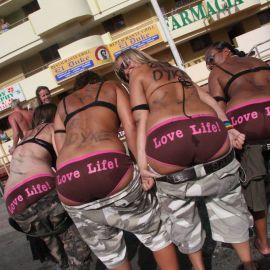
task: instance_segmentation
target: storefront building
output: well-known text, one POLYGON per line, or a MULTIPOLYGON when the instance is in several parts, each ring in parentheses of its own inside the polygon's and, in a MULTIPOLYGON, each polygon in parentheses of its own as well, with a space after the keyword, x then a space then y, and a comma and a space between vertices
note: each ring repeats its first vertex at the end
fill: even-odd
MULTIPOLYGON (((13 98, 19 98, 26 105, 31 104, 35 98, 35 91, 38 86, 43 85, 49 87, 56 102, 70 91, 76 75, 86 69, 93 69, 108 79, 115 78, 113 71, 114 58, 123 50, 130 47, 141 49, 158 59, 175 64, 169 46, 158 19, 149 0, 23 0, 0 1, 0 17, 9 24, 7 29, 1 29, 0 38, 0 129, 8 130, 7 116, 11 113, 10 102, 13 98)), ((269 52, 270 28, 270 2, 265 0, 159 0, 159 4, 172 37, 181 56, 186 71, 198 85, 207 87, 208 71, 205 66, 204 55, 206 48, 213 42, 223 40, 228 41, 246 52, 255 50, 257 55, 267 61, 269 52)))

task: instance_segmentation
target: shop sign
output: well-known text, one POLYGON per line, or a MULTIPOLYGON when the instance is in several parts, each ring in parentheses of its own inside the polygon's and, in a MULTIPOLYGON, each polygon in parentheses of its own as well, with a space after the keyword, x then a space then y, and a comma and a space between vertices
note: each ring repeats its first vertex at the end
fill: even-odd
POLYGON ((244 3, 246 1, 242 0, 209 0, 207 1, 202 1, 196 5, 182 10, 179 12, 173 15, 166 18, 165 18, 170 31, 173 31, 180 28, 191 24, 197 21, 209 18, 220 13, 225 13, 223 12, 228 11, 232 8, 240 5, 244 3))
POLYGON ((11 103, 13 99, 19 99, 20 101, 24 101, 25 99, 25 97, 21 88, 19 84, 15 84, 11 86, 9 86, 0 90, 0 111, 2 111, 9 108, 11 103))
POLYGON ((98 47, 92 48, 57 62, 51 65, 50 68, 57 82, 60 82, 72 77, 86 70, 111 62, 111 59, 108 50, 106 46, 100 46, 98 47))
POLYGON ((140 49, 144 49, 159 43, 163 41, 159 30, 157 24, 153 24, 146 27, 142 29, 132 33, 128 35, 113 42, 109 45, 109 49, 111 53, 114 57, 116 57, 123 51, 129 48, 140 49))

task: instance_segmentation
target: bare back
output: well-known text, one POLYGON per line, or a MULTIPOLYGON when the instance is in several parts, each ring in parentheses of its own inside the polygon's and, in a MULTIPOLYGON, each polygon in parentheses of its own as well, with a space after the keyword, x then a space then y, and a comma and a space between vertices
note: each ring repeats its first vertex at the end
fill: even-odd
MULTIPOLYGON (((236 78, 231 84, 228 90, 228 94, 230 98, 229 102, 227 104, 227 110, 243 103, 263 98, 270 98, 270 70, 258 70, 260 71, 250 72, 242 75, 236 78)), ((268 67, 268 65, 262 61, 258 59, 250 57, 243 57, 231 56, 223 63, 219 66, 232 74, 236 74, 240 72, 259 67, 268 67)), ((217 66, 214 67, 210 74, 209 79, 209 85, 210 91, 213 96, 224 96, 224 90, 226 85, 232 77, 232 75, 228 74, 221 69, 217 66)))
POLYGON ((31 128, 31 123, 33 114, 31 111, 23 110, 17 110, 19 111, 14 111, 9 117, 9 121, 13 129, 13 126, 17 129, 20 135, 20 138, 23 138, 28 130, 31 128))
MULTIPOLYGON (((31 142, 20 145, 20 143, 14 151, 13 154, 10 167, 10 174, 5 188, 5 192, 6 192, 15 185, 28 178, 36 175, 42 173, 46 173, 53 174, 51 167, 52 158, 49 152, 41 146, 31 142)), ((41 139, 52 145, 53 128, 53 124, 47 124, 47 126, 38 134, 36 138, 41 139)), ((27 132, 26 136, 23 138, 22 143, 34 137, 41 128, 45 125, 43 123, 36 128, 27 132)))
POLYGON ((141 64, 134 68, 130 73, 130 86, 132 106, 134 107, 143 104, 149 104, 149 111, 147 115, 141 110, 135 111, 134 116, 139 124, 141 140, 145 140, 145 150, 148 157, 148 162, 153 169, 162 174, 168 174, 199 163, 203 163, 221 156, 225 154, 230 149, 227 133, 213 108, 201 100, 197 88, 187 74, 180 70, 174 67, 157 63, 158 64, 141 64), (219 132, 210 129, 203 134, 202 128, 207 125, 212 126, 218 125, 219 132), (215 142, 215 145, 211 144, 205 156, 205 144, 209 144, 209 140, 215 142), (147 138, 144 138, 145 129, 147 138), (145 122, 146 128, 144 129, 145 122))
POLYGON ((128 99, 127 93, 122 89, 121 85, 113 81, 108 81, 108 82, 93 84, 89 84, 85 87, 76 91, 65 99, 58 107, 58 115, 64 124, 67 115, 81 109, 85 106, 89 106, 89 107, 75 114, 70 118, 65 127, 66 131, 66 136, 57 161, 58 164, 62 162, 70 159, 76 156, 80 156, 92 152, 107 150, 115 150, 126 151, 122 143, 118 138, 118 132, 120 124, 118 116, 122 122, 126 105, 121 106, 121 102, 126 102, 128 99), (98 96, 98 101, 105 102, 110 104, 118 110, 116 112, 105 106, 95 105, 93 106, 88 105, 94 103, 97 97, 98 90, 101 85, 100 92, 98 96))
POLYGON ((130 82, 130 86, 135 89, 133 93, 131 92, 132 107, 133 106, 144 103, 149 104, 151 113, 148 118, 147 128, 149 129, 155 124, 161 121, 177 116, 181 116, 199 114, 205 113, 206 114, 216 115, 215 111, 208 105, 201 101, 196 88, 192 81, 187 74, 175 67, 156 64, 145 64, 138 67, 133 72, 135 73, 130 82))

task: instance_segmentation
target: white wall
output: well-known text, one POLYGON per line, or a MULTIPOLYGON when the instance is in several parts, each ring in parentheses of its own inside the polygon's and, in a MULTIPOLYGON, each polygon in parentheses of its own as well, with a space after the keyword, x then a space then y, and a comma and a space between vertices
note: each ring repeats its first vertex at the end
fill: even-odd
POLYGON ((208 83, 209 70, 206 67, 206 65, 204 61, 197 64, 196 64, 190 67, 186 68, 186 70, 185 70, 190 77, 191 77, 193 81, 199 85, 203 85, 207 83, 208 83))
POLYGON ((88 4, 86 0, 39 0, 39 2, 41 9, 29 15, 29 19, 31 22, 35 32, 37 35, 41 35, 61 25, 80 17, 87 16, 92 16, 92 13, 88 4))
POLYGON ((69 44, 66 46, 59 49, 58 51, 60 55, 61 59, 67 58, 76 54, 83 51, 102 45, 106 44, 106 43, 108 39, 108 34, 103 34, 105 35, 97 35, 89 36, 85 38, 79 40, 69 44))
POLYGON ((24 93, 26 100, 27 100, 31 99, 35 97, 35 92, 37 87, 41 85, 46 85, 49 89, 53 89, 59 86, 56 82, 56 81, 52 74, 50 69, 48 68, 25 79, 19 82, 20 85, 24 93))
MULTIPOLYGON (((237 47, 247 53, 251 50, 253 46, 260 43, 270 39, 270 24, 267 24, 263 26, 254 30, 248 32, 242 35, 236 37, 235 40, 237 47)), ((265 44, 260 46, 259 45, 259 50, 261 50, 270 49, 270 44, 269 42, 265 44)), ((266 54, 264 52, 262 56, 266 54)))
POLYGON ((1 50, 0 51, 0 60, 2 63, 2 58, 7 58, 8 55, 21 49, 24 50, 29 45, 33 44, 34 42, 41 41, 40 37, 34 33, 33 29, 30 22, 28 21, 27 21, 1 34, 0 37, 1 50))

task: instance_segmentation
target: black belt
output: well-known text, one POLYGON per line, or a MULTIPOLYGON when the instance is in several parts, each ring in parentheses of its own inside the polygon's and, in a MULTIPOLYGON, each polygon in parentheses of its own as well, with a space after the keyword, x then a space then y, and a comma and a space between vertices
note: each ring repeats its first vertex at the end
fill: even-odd
POLYGON ((262 140, 258 141, 253 141, 245 143, 248 145, 261 145, 262 147, 262 151, 270 151, 270 140, 262 140))
POLYGON ((156 178, 157 181, 161 181, 166 182, 173 184, 175 184, 188 181, 195 180, 210 174, 224 167, 233 161, 234 157, 235 157, 234 150, 231 150, 229 153, 219 159, 191 167, 178 172, 167 175, 160 178, 156 178))

